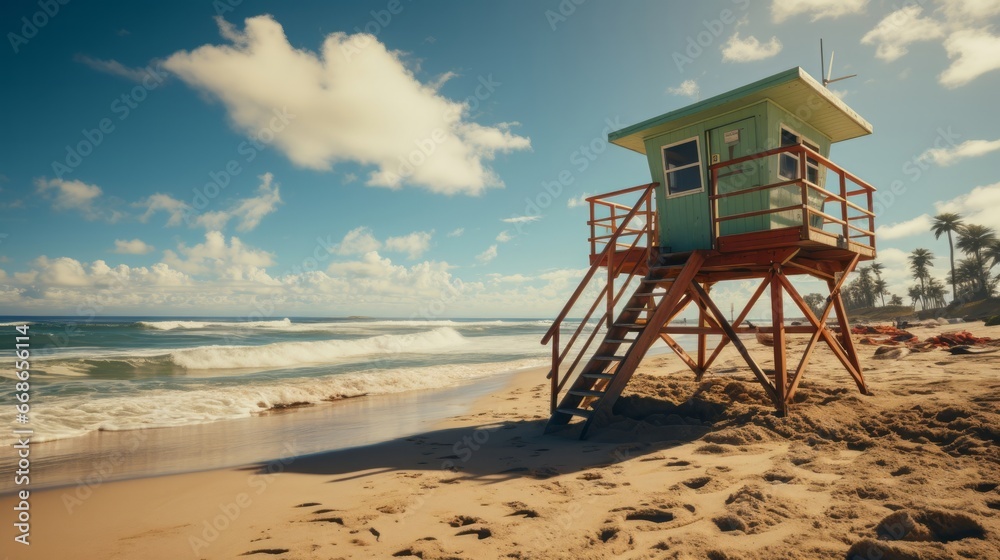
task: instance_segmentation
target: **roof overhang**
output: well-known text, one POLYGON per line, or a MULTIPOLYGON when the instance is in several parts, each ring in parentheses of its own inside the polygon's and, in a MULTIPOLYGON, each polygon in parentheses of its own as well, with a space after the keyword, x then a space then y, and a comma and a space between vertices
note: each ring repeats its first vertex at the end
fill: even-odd
POLYGON ((645 140, 654 136, 689 126, 765 100, 769 100, 785 109, 829 138, 832 143, 871 134, 874 127, 798 66, 797 67, 764 79, 608 134, 611 143, 645 154, 645 140))

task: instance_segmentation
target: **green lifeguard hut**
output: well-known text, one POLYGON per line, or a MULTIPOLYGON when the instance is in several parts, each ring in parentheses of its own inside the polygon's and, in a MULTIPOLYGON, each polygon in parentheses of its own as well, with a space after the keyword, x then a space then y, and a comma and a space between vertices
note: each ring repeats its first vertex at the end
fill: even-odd
POLYGON ((579 416, 586 419, 582 432, 607 418, 610 408, 650 346, 659 339, 667 343, 700 379, 727 343, 736 346, 781 413, 785 413, 816 343, 821 339, 836 353, 863 393, 867 391, 838 290, 859 261, 875 258, 873 199, 874 188, 829 160, 831 144, 873 133, 871 125, 802 69, 795 68, 608 134, 610 142, 645 155, 652 183, 590 198, 591 268, 542 341, 553 344, 551 429, 579 416), (709 296, 711 286, 719 281, 761 279, 761 285, 738 318, 728 321, 709 296), (827 282, 831 295, 823 312, 817 315, 806 305, 787 276, 805 273, 827 282), (774 339, 774 368, 767 373, 755 362, 738 335, 750 333, 774 339), (769 286, 772 308, 772 325, 761 329, 742 325, 749 311, 769 286), (784 341, 786 334, 812 335, 798 366, 789 371, 784 341), (784 326, 783 294, 795 301, 809 322, 809 326, 784 326), (673 325, 669 322, 693 302, 700 310, 697 327, 673 325), (697 334, 697 356, 692 356, 672 339, 673 334, 697 334), (562 345, 559 338, 570 315, 585 318, 562 345), (579 300, 590 285, 601 294, 589 307, 579 300), (709 334, 723 337, 711 354, 706 347, 709 334), (837 314, 839 334, 826 325, 830 312, 837 314))

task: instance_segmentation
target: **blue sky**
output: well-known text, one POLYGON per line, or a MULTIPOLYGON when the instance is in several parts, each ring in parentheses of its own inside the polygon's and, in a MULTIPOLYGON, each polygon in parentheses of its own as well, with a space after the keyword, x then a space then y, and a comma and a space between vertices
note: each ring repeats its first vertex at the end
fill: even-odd
MULTIPOLYGON (((604 141, 608 132, 796 66, 819 76, 819 37, 836 53, 834 75, 859 74, 830 87, 874 126, 875 135, 834 145, 831 158, 881 190, 879 251, 894 292, 906 294, 905 254, 920 245, 939 255, 935 275, 944 277, 948 245, 927 232, 928 217, 942 210, 957 210, 973 222, 1000 227, 996 91, 1000 91, 1000 6, 995 1, 905 2, 838 0, 678 2, 455 2, 381 1, 353 3, 229 1, 59 3, 35 0, 3 3, 3 149, 0 153, 0 305, 7 314, 319 315, 438 316, 552 316, 574 288, 587 263, 587 210, 573 200, 650 181, 644 157, 604 141), (544 187, 565 171, 572 181, 549 198, 544 187)), ((735 285, 716 293, 722 305, 746 296, 747 286, 735 285)))

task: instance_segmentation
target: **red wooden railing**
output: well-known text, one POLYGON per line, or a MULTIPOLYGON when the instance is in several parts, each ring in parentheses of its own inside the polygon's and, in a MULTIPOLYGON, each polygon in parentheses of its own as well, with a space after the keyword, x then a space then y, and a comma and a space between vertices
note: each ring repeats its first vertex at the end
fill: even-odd
POLYGON ((657 239, 656 231, 657 223, 653 192, 658 183, 651 183, 587 198, 590 208, 590 221, 591 266, 578 286, 540 342, 544 345, 552 343, 552 365, 547 377, 551 382, 551 411, 555 410, 560 392, 574 373, 598 334, 614 322, 616 306, 634 279, 643 277, 649 265, 657 239), (596 296, 585 312, 564 346, 560 346, 560 337, 563 326, 581 298, 588 289, 596 290, 596 296), (639 199, 631 205, 621 203, 614 200, 639 192, 639 199), (576 346, 593 317, 598 321, 583 339, 582 345, 576 346), (574 355, 569 367, 561 374, 560 367, 574 355), (601 266, 607 267, 606 278, 596 274, 601 266), (604 306, 598 318, 593 316, 602 302, 604 306), (625 281, 618 281, 618 276, 626 275, 625 281))
POLYGON ((852 242, 874 249, 875 245, 875 232, 873 204, 874 187, 845 170, 806 146, 799 144, 774 149, 727 161, 713 164, 709 167, 711 178, 711 189, 710 193, 714 239, 720 236, 722 222, 784 212, 801 210, 803 231, 832 234, 824 228, 830 224, 836 224, 835 232, 847 242, 852 242), (723 193, 717 192, 721 169, 751 161, 758 161, 768 157, 777 158, 786 153, 796 156, 798 160, 798 176, 794 179, 723 193), (801 193, 801 202, 793 205, 735 214, 720 215, 719 200, 787 186, 797 186, 801 193), (819 164, 820 170, 827 169, 837 176, 838 193, 833 192, 808 180, 807 167, 807 157, 819 164), (839 217, 810 206, 810 192, 822 195, 824 203, 835 202, 839 212, 839 217), (811 215, 823 218, 823 228, 812 225, 811 215), (868 229, 855 225, 857 221, 866 221, 868 229), (849 182, 854 185, 849 191, 849 182))

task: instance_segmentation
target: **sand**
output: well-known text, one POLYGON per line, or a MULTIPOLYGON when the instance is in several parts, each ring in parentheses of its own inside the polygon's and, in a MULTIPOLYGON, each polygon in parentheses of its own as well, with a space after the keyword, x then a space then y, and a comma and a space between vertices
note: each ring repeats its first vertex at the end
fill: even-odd
MULTIPOLYGON (((874 346, 859 347, 873 396, 862 396, 828 350, 817 351, 788 418, 776 418, 749 371, 730 347, 700 385, 674 356, 648 357, 617 407, 616 423, 581 442, 569 433, 542 435, 549 399, 543 371, 528 371, 513 377, 508 388, 473 402, 469 411, 424 433, 369 447, 279 460, 261 465, 107 483, 92 488, 70 487, 32 493, 31 547, 14 544, 11 523, 3 522, 4 553, 13 558, 145 559, 222 558, 526 558, 897 559, 1000 558, 1000 437, 998 353, 954 356, 941 349, 873 360, 874 346)), ((1000 328, 968 324, 912 331, 922 337, 957 328, 1000 339, 1000 328)), ((767 368, 770 350, 750 341, 751 350, 767 368)), ((11 495, 0 498, 0 509, 10 518, 14 502, 11 495)), ((805 344, 803 336, 790 337, 792 356, 805 344)))

